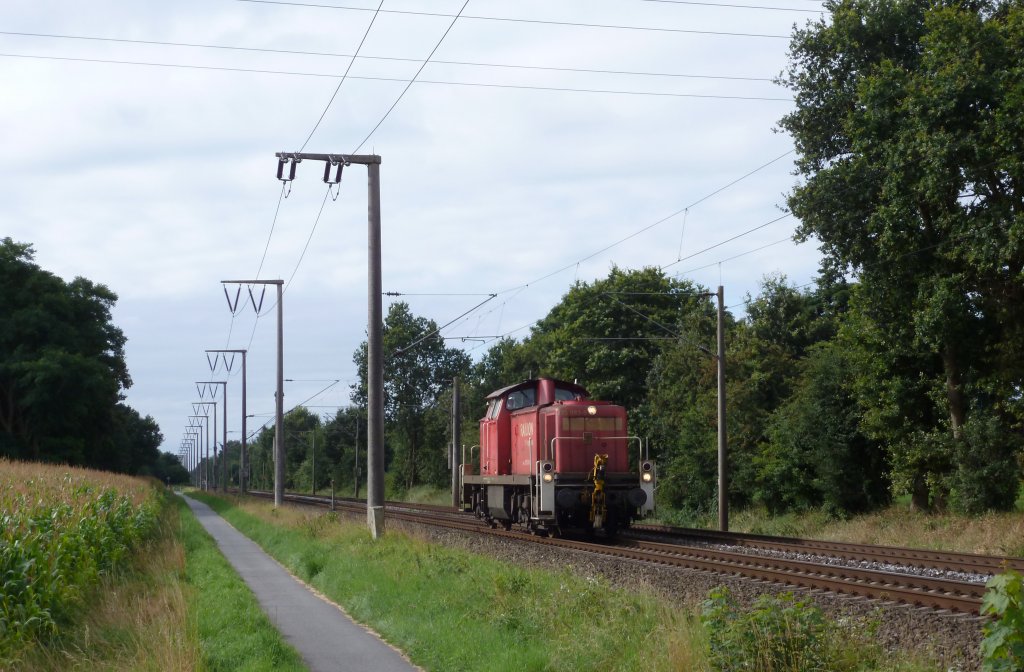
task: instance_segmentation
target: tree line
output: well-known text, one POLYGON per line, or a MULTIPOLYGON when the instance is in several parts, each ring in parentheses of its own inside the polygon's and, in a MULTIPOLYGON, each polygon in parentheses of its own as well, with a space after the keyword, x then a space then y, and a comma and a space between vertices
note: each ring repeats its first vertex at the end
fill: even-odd
POLYGON ((32 246, 6 238, 0 240, 0 359, 0 456, 12 459, 54 462, 131 474, 152 475, 160 479, 185 480, 186 474, 177 458, 159 451, 163 439, 157 424, 150 415, 144 417, 125 403, 123 393, 132 383, 124 358, 125 335, 111 322, 111 311, 118 297, 108 288, 79 276, 68 282, 36 265, 32 246))

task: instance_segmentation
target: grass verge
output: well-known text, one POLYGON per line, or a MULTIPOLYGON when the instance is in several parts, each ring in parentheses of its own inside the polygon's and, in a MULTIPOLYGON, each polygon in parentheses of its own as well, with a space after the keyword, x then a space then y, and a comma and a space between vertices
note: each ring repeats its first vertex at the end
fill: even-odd
MULTIPOLYGON (((708 634, 701 622, 698 605, 685 609, 650 592, 615 590, 602 578, 518 567, 461 550, 434 545, 394 530, 378 541, 370 540, 363 525, 341 521, 334 515, 287 508, 275 509, 261 502, 196 495, 303 580, 346 609, 355 620, 370 626, 426 670, 486 669, 491 670, 709 670, 708 634)), ((828 658, 838 663, 831 670, 935 670, 939 667, 886 653, 871 639, 869 627, 857 631, 832 625, 828 658)))

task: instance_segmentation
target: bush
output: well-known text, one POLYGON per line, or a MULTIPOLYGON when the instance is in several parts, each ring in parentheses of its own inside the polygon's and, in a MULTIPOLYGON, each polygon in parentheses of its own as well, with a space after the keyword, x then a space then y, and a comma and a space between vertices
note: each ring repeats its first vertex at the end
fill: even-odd
POLYGON ((954 510, 967 514, 976 514, 988 510, 1008 511, 1014 509, 1020 478, 1020 470, 1015 456, 1021 445, 1020 435, 1009 429, 995 417, 978 412, 964 424, 961 441, 955 442, 954 454, 955 470, 951 479, 951 503, 954 510))
POLYGON ((786 670, 836 670, 831 659, 828 644, 832 634, 832 626, 817 607, 800 600, 790 593, 760 596, 749 611, 741 610, 727 588, 720 587, 711 591, 703 606, 701 620, 707 633, 709 649, 709 660, 713 669, 725 672, 748 670, 767 672, 786 670))
POLYGON ((995 576, 986 585, 987 590, 982 602, 981 615, 993 615, 996 619, 983 627, 984 638, 981 645, 984 672, 1012 672, 1024 669, 1024 580, 1021 575, 1012 571, 995 576))

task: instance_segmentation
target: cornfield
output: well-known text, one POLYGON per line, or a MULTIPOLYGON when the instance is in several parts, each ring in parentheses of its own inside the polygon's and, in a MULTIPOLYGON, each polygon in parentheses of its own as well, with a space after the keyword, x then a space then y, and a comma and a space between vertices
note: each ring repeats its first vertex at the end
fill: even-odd
POLYGON ((116 570, 126 560, 130 552, 155 533, 163 500, 155 483, 126 476, 57 465, 11 462, 0 458, 0 666, 12 660, 27 643, 54 635, 84 603, 90 589, 97 585, 101 577, 116 570))

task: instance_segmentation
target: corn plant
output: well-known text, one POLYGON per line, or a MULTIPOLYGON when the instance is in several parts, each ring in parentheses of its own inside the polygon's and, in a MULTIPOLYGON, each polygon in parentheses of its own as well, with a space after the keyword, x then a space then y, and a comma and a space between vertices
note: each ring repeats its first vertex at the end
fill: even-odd
POLYGON ((154 487, 139 479, 51 465, 27 464, 0 460, 0 666, 16 658, 18 650, 30 642, 55 634, 82 604, 85 597, 103 575, 117 570, 130 553, 154 533, 162 501, 154 487))

